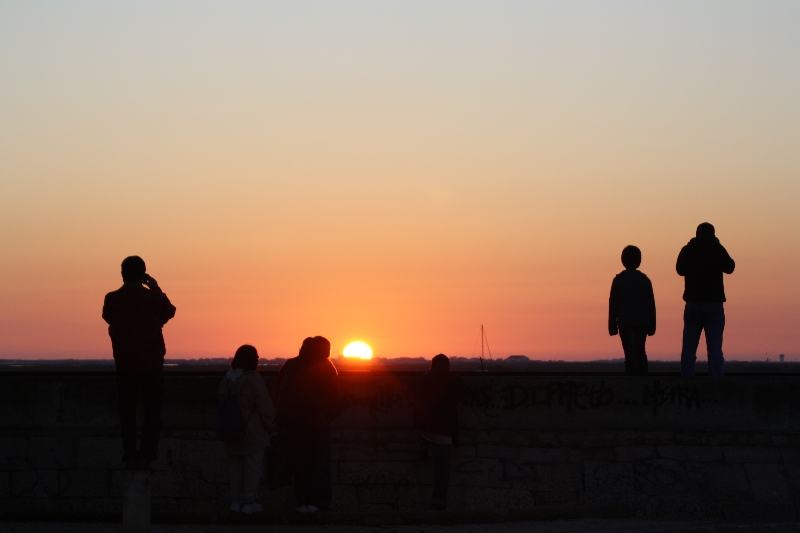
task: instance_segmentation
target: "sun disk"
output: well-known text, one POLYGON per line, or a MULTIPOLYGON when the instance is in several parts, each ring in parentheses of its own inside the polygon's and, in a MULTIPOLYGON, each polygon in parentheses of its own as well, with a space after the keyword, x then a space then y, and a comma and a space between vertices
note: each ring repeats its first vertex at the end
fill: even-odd
POLYGON ((367 344, 363 342, 357 341, 349 344, 344 348, 343 355, 346 357, 356 357, 364 360, 368 360, 372 358, 372 350, 367 344))

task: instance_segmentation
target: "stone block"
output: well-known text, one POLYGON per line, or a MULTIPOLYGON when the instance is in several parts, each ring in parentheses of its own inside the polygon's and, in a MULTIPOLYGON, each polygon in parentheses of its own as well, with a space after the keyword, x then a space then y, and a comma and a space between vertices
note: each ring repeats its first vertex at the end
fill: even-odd
POLYGON ((532 492, 527 489, 477 487, 465 492, 465 500, 464 504, 466 509, 477 511, 489 511, 497 513, 506 514, 512 510, 517 510, 530 509, 535 507, 535 499, 532 492))
POLYGON ((690 463, 684 465, 687 476, 688 489, 721 495, 745 494, 749 490, 749 486, 743 465, 733 464, 705 463, 690 463))
POLYGON ((202 479, 209 482, 220 483, 227 483, 229 475, 229 464, 222 443, 217 441, 197 440, 188 440, 181 441, 181 464, 182 468, 189 470, 199 471, 202 479))
POLYGON ((790 503, 789 487, 781 465, 775 464, 747 464, 745 467, 752 486, 754 497, 756 501, 775 504, 790 503))
POLYGON ((649 500, 648 516, 656 520, 702 521, 713 520, 719 520, 723 518, 723 513, 721 508, 717 502, 711 498, 692 497, 688 498, 667 497, 659 496, 649 500))
POLYGON ((215 516, 216 510, 216 503, 213 499, 193 498, 176 498, 178 512, 211 517, 215 516))
POLYGON ((537 507, 575 507, 580 504, 579 497, 579 492, 575 491, 559 492, 553 492, 547 491, 541 492, 533 491, 534 497, 537 507))
POLYGON ((794 505, 786 504, 773 505, 761 503, 742 502, 742 503, 724 505, 723 508, 725 519, 732 522, 751 522, 790 523, 796 521, 798 517, 797 510, 794 505))
POLYGON ((54 498, 60 494, 58 470, 11 470, 8 475, 9 486, 8 491, 11 499, 18 498, 24 499, 33 498, 54 498))
POLYGON ((633 468, 630 463, 614 463, 591 461, 584 461, 585 488, 587 492, 605 492, 610 493, 615 492, 626 493, 633 492, 634 488, 634 479, 633 468))
POLYGON ((362 513, 386 513, 394 511, 394 506, 390 504, 359 504, 359 511, 362 513))
POLYGON ((723 449, 726 461, 734 463, 775 463, 781 461, 781 457, 779 449, 773 448, 749 447, 738 447, 725 446, 723 449))
POLYGON ((200 473, 196 471, 165 471, 155 471, 151 474, 152 490, 153 497, 170 498, 192 498, 199 497, 200 473))
MULTIPOLYGON (((432 494, 432 487, 423 485, 411 485, 407 486, 401 486, 397 488, 398 502, 398 511, 417 511, 424 510, 426 511, 430 509, 432 494)), ((453 488, 451 486, 451 494, 453 488)))
MULTIPOLYGON (((453 457, 450 462, 450 485, 462 485, 472 487, 485 487, 489 482, 489 469, 496 469, 500 472, 501 468, 497 461, 475 457, 453 457)), ((426 467, 432 473, 433 471, 433 463, 426 467)), ((430 483, 434 483, 432 474, 430 478, 430 483)))
POLYGON ((174 513, 178 512, 178 504, 176 498, 157 498, 153 497, 151 501, 151 513, 174 513))
POLYGON ((583 477, 580 465, 563 463, 561 464, 525 464, 522 469, 516 470, 517 476, 511 480, 513 488, 526 488, 540 493, 545 492, 559 492, 580 491, 583 487, 583 477))
POLYGON ((682 461, 704 462, 723 461, 723 456, 722 449, 718 446, 692 446, 688 445, 684 446, 676 445, 662 445, 657 447, 658 453, 661 458, 682 461))
MULTIPOLYGON (((217 499, 219 494, 218 489, 219 484, 212 483, 203 481, 198 481, 198 495, 200 498, 211 499, 217 499)), ((262 478, 262 485, 264 482, 264 478, 262 478)), ((226 492, 227 495, 227 489, 226 492)))
POLYGON ((789 448, 780 448, 779 451, 782 462, 792 464, 800 464, 800 449, 795 447, 789 448))
POLYGON ((37 469, 57 469, 72 468, 76 467, 77 457, 73 439, 64 437, 33 437, 28 440, 28 454, 27 458, 29 467, 37 469))
POLYGON ((661 459, 635 463, 633 467, 636 492, 640 493, 657 495, 684 494, 687 490, 687 475, 681 463, 674 461, 661 459))
POLYGON ((631 462, 640 461, 648 459, 652 459, 655 455, 655 447, 651 445, 638 445, 634 446, 622 446, 614 448, 615 457, 617 462, 631 462))
POLYGON ((110 481, 110 472, 106 469, 72 469, 59 471, 61 495, 68 497, 111 498, 110 481))
POLYGON ((27 440, 23 437, 8 437, 4 436, 0 438, 0 470, 21 470, 27 468, 27 440))
POLYGON ((562 463, 566 462, 566 451, 561 448, 546 448, 522 447, 518 449, 518 456, 520 461, 524 463, 542 463, 547 464, 558 463, 562 463))
POLYGON ((333 460, 342 461, 373 461, 377 459, 375 448, 356 444, 335 444, 331 446, 331 456, 333 460))
POLYGON ((335 485, 333 488, 333 494, 331 507, 338 512, 347 513, 355 513, 359 511, 358 503, 359 505, 358 494, 355 487, 344 485, 335 485))
POLYGON ((368 486, 361 486, 357 487, 357 491, 359 504, 361 507, 365 504, 397 504, 397 489, 392 485, 370 485, 368 486))
POLYGON ((122 498, 107 498, 86 498, 83 502, 83 510, 89 513, 102 513, 106 514, 113 513, 121 513, 123 508, 122 498))
POLYGON ((499 446, 507 446, 516 447, 529 445, 529 439, 524 435, 517 431, 499 430, 493 430, 489 432, 492 443, 499 446))
POLYGON ((789 440, 788 436, 784 435, 771 435, 771 441, 774 446, 780 447, 789 446, 789 440))
POLYGON ((378 451, 374 460, 381 461, 412 462, 420 460, 420 452, 398 451, 378 451))
POLYGON ((417 452, 419 451, 421 443, 417 442, 389 442, 385 444, 385 449, 389 451, 417 452))
POLYGON ((476 457, 476 446, 472 445, 462 445, 453 448, 453 457, 476 457))
POLYGON ((505 459, 517 459, 518 456, 516 447, 508 446, 486 445, 477 445, 476 450, 476 456, 482 458, 505 459))
POLYGON ((122 461, 123 453, 121 438, 99 437, 81 437, 78 442, 78 468, 84 468, 97 469, 107 468, 118 469, 124 466, 122 461))
POLYGON ((365 462, 343 461, 339 463, 339 473, 341 484, 368 484, 391 483, 416 483, 418 478, 414 469, 410 464, 401 462, 365 462))

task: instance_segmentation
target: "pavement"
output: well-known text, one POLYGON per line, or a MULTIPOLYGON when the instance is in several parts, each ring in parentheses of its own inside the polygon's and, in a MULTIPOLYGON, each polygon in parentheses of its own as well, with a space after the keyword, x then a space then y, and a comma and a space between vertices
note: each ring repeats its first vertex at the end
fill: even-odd
MULTIPOLYGON (((624 519, 580 519, 574 520, 530 521, 484 524, 460 524, 381 526, 257 524, 235 525, 207 524, 153 524, 150 533, 365 533, 602 533, 800 533, 800 523, 765 523, 751 524, 724 522, 677 522, 624 519)), ((35 522, 0 522, 0 529, 5 533, 47 533, 51 532, 76 533, 119 533, 121 527, 119 523, 35 522)))

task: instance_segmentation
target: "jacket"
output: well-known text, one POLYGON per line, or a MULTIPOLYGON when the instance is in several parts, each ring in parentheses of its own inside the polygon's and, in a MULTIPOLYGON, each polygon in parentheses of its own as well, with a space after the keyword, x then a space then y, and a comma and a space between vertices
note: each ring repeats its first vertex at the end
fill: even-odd
POLYGON ((459 446, 459 436, 460 432, 457 407, 463 387, 463 379, 459 376, 446 371, 436 371, 430 370, 421 376, 416 384, 413 413, 415 428, 422 432, 438 435, 450 436, 455 446, 459 446))
POLYGON ((682 248, 677 260, 676 267, 677 273, 685 278, 685 287, 683 298, 685 302, 725 302, 726 298, 724 290, 723 273, 730 274, 735 270, 735 263, 726 250, 715 236, 699 237, 691 239, 687 245, 682 248))
POLYGON ((249 455, 264 449, 270 444, 270 429, 274 418, 273 403, 263 378, 258 372, 250 370, 232 369, 226 374, 218 388, 218 397, 221 403, 224 396, 230 392, 236 397, 239 407, 246 422, 244 435, 241 439, 234 441, 225 441, 227 455, 249 455))
POLYGON ((650 279, 641 271, 634 269, 626 269, 615 276, 612 283, 609 301, 609 330, 610 334, 616 334, 619 327, 647 327, 649 336, 655 334, 656 328, 656 309, 653 288, 650 279))
POLYGON ((287 360, 281 368, 276 381, 276 422, 278 427, 288 429, 326 429, 339 412, 340 392, 337 369, 328 358, 316 358, 309 356, 299 356, 287 360))
POLYGON ((108 329, 112 344, 113 357, 118 371, 132 373, 141 373, 154 372, 163 369, 163 361, 166 350, 161 328, 175 315, 176 309, 160 289, 152 290, 140 285, 125 284, 121 288, 106 295, 102 314, 103 318, 109 325, 108 329))

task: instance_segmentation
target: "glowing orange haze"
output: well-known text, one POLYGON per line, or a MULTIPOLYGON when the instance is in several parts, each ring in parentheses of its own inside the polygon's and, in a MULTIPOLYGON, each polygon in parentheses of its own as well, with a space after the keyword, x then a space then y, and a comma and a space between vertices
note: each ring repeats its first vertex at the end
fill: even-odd
POLYGON ((738 266, 727 278, 726 358, 800 357, 800 225, 796 222, 800 196, 800 99, 798 16, 796 5, 726 6, 724 18, 701 6, 640 5, 623 16, 604 6, 478 5, 456 9, 367 5, 345 12, 320 5, 315 11, 292 7, 165 6, 151 17, 125 6, 106 6, 91 18, 67 4, 42 10, 9 3, 0 8, 0 217, 0 357, 110 357, 110 344, 100 312, 104 294, 120 285, 119 262, 128 254, 141 254, 179 311, 165 329, 169 357, 230 357, 238 345, 251 342, 265 358, 293 356, 305 336, 326 335, 336 355, 353 339, 368 342, 377 357, 477 354, 479 327, 484 323, 494 354, 577 360, 622 356, 618 339, 605 331, 608 291, 624 245, 638 244, 655 288, 660 325, 647 347, 651 358, 677 359, 681 343, 682 281, 674 271, 675 258, 701 221, 711 221, 738 266))

